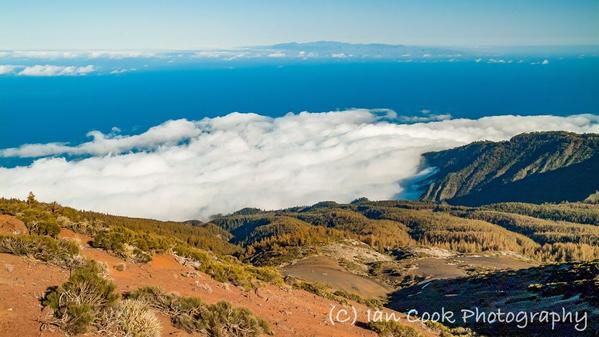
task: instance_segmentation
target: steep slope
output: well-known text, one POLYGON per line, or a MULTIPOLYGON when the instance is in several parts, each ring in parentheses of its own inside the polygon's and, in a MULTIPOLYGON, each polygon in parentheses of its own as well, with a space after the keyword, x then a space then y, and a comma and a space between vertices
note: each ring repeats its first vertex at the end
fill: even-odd
POLYGON ((435 201, 448 201, 455 204, 478 205, 504 201, 541 202, 583 201, 599 189, 599 135, 593 134, 582 135, 564 132, 538 132, 518 135, 506 142, 478 142, 454 149, 424 154, 426 165, 437 168, 437 172, 422 183, 428 186, 420 199, 435 201))
MULTIPOLYGON (((267 284, 255 289, 246 289, 214 280, 210 275, 196 271, 192 266, 181 264, 179 260, 171 255, 158 255, 148 264, 137 264, 112 255, 101 249, 92 248, 87 243, 93 238, 64 229, 60 232, 59 237, 75 241, 80 247, 81 255, 87 259, 97 261, 106 266, 107 276, 117 286, 118 292, 122 294, 146 286, 153 286, 178 295, 196 297, 207 303, 216 303, 224 300, 236 306, 245 308, 269 321, 274 336, 290 337, 303 336, 315 336, 376 337, 376 333, 364 328, 367 309, 364 305, 352 302, 360 314, 357 321, 361 324, 331 324, 328 320, 328 313, 333 305, 340 306, 337 302, 297 289, 267 284)), ((66 336, 56 327, 42 323, 51 317, 50 309, 41 310, 40 299, 48 287, 60 285, 68 278, 69 270, 25 257, 0 253, 0 325, 0 337, 23 336, 66 336)), ((174 327, 165 316, 159 315, 162 327, 162 336, 191 336, 182 330, 174 327)), ((415 323, 405 323, 418 331, 424 337, 438 336, 438 334, 415 323)), ((85 336, 98 336, 92 333, 85 336)))
POLYGON ((512 271, 507 271, 450 280, 435 280, 399 290, 393 295, 389 307, 402 311, 415 309, 421 312, 441 311, 442 309, 456 313, 456 325, 469 326, 486 336, 596 336, 599 332, 599 294, 596 289, 599 285, 599 261, 593 262, 557 264, 512 271), (481 315, 477 324, 472 317, 463 322, 462 309, 483 313, 497 312, 498 308, 502 309, 505 318, 507 312, 519 313, 524 312, 529 314, 527 322, 514 320, 508 321, 484 322, 481 315), (538 315, 544 311, 558 312, 561 318, 564 310, 574 315, 578 311, 578 322, 573 315, 573 321, 559 322, 552 329, 550 321, 541 321, 538 315), (536 321, 529 315, 537 313, 536 321), (587 316, 586 322, 582 320, 585 311, 587 316))

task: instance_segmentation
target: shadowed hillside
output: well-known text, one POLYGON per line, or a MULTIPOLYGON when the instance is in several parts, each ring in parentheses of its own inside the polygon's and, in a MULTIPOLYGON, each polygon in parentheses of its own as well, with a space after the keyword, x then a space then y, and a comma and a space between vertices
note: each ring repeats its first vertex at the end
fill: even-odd
POLYGON ((583 201, 599 190, 599 135, 593 134, 580 135, 566 132, 540 132, 519 135, 506 142, 479 142, 449 150, 424 154, 425 164, 439 170, 424 182, 427 186, 421 198, 425 200, 446 201, 454 204, 477 205, 507 201, 538 202, 583 201))
MULTIPOLYGON (((465 324, 461 320, 460 325, 476 325, 476 330, 487 335, 496 336, 596 336, 599 332, 599 268, 599 261, 584 263, 571 263, 495 273, 451 280, 435 280, 400 290, 393 295, 389 306, 400 311, 415 309, 420 312, 440 310, 443 306, 446 310, 456 312, 459 317, 461 309, 472 310, 478 308, 480 312, 490 312, 500 307, 505 312, 510 311, 516 313, 520 311, 530 312, 553 311, 562 313, 562 307, 571 312, 579 311, 588 315, 584 331, 576 331, 573 324, 556 324, 555 329, 551 330, 551 323, 535 322, 529 321, 526 329, 519 329, 514 322, 510 324, 472 324, 473 318, 465 324)), ((578 328, 583 327, 582 321, 578 328)))

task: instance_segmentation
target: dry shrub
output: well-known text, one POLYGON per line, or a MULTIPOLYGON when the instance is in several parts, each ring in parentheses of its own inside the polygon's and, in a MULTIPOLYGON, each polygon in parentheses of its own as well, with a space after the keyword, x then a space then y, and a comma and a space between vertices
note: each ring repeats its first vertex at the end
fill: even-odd
POLYGON ((102 268, 96 262, 92 261, 82 267, 75 270, 67 281, 62 286, 49 288, 42 302, 44 305, 49 306, 54 310, 54 315, 56 320, 56 324, 69 334, 78 334, 87 332, 91 326, 98 318, 101 312, 114 305, 119 297, 115 290, 115 285, 102 277, 102 268))
POLYGON ((71 240, 65 239, 55 239, 46 236, 32 235, 0 235, 0 253, 8 253, 21 256, 25 256, 64 267, 76 267, 82 264, 83 260, 79 255, 79 248, 77 244, 71 240))
POLYGON ((170 317, 173 325, 190 333, 197 333, 204 334, 210 337, 252 337, 259 336, 264 333, 270 333, 270 329, 265 321, 255 316, 248 310, 244 308, 235 308, 225 301, 210 305, 204 304, 200 299, 192 297, 182 297, 164 293, 159 288, 145 287, 128 294, 128 298, 145 302, 170 317))
POLYGON ((138 300, 128 299, 119 303, 115 306, 103 311, 100 316, 97 322, 98 332, 109 337, 160 337, 161 326, 155 315, 146 303, 138 300))
POLYGON ((368 325, 369 329, 377 333, 381 337, 421 337, 423 336, 414 329, 414 328, 404 325, 392 320, 388 321, 382 321, 370 322, 368 325))

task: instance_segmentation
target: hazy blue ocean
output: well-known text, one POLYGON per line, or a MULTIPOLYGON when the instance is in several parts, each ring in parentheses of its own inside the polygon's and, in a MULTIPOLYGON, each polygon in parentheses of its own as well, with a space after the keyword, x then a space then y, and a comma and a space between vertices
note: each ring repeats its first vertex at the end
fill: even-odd
POLYGON ((238 65, 233 68, 221 67, 143 71, 116 75, 93 75, 78 77, 36 77, 0 76, 0 149, 28 143, 56 141, 75 142, 84 141, 86 131, 96 129, 107 132, 115 125, 124 133, 138 132, 169 119, 178 118, 198 119, 225 114, 233 111, 252 112, 273 116, 279 116, 291 111, 325 111, 355 107, 366 108, 391 108, 404 115, 416 115, 425 108, 433 113, 473 118, 486 115, 515 114, 548 114, 563 115, 583 113, 599 113, 599 59, 571 59, 567 60, 553 60, 547 65, 515 64, 485 64, 472 62, 408 63, 363 63, 260 65, 238 65))

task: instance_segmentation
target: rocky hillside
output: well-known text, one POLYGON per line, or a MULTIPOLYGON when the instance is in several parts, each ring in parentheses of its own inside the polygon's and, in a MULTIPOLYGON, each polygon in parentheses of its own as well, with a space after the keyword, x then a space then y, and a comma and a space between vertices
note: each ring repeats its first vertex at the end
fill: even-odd
POLYGON ((425 154, 424 159, 427 166, 434 167, 438 170, 424 182, 425 190, 421 199, 433 201, 447 201, 453 204, 476 205, 507 201, 515 201, 539 203, 544 202, 582 201, 599 191, 599 134, 578 134, 563 132, 540 132, 517 135, 508 141, 500 142, 477 142, 458 148, 425 154))
POLYGON ((582 263, 569 263, 487 274, 449 280, 439 279, 402 289, 394 294, 389 306, 401 311, 415 309, 420 312, 427 311, 444 310, 454 312, 461 317, 455 321, 457 325, 472 326, 485 335, 500 336, 597 336, 599 332, 599 294, 597 290, 599 283, 599 261, 582 263), (463 309, 487 314, 496 310, 501 307, 504 312, 517 312, 540 313, 545 311, 563 314, 562 308, 574 315, 572 321, 568 320, 556 321, 553 330, 550 322, 529 318, 525 328, 520 328, 515 324, 500 321, 493 324, 481 324, 483 315, 476 324, 472 317, 463 319, 463 309), (583 320, 585 313, 587 319, 583 320))

